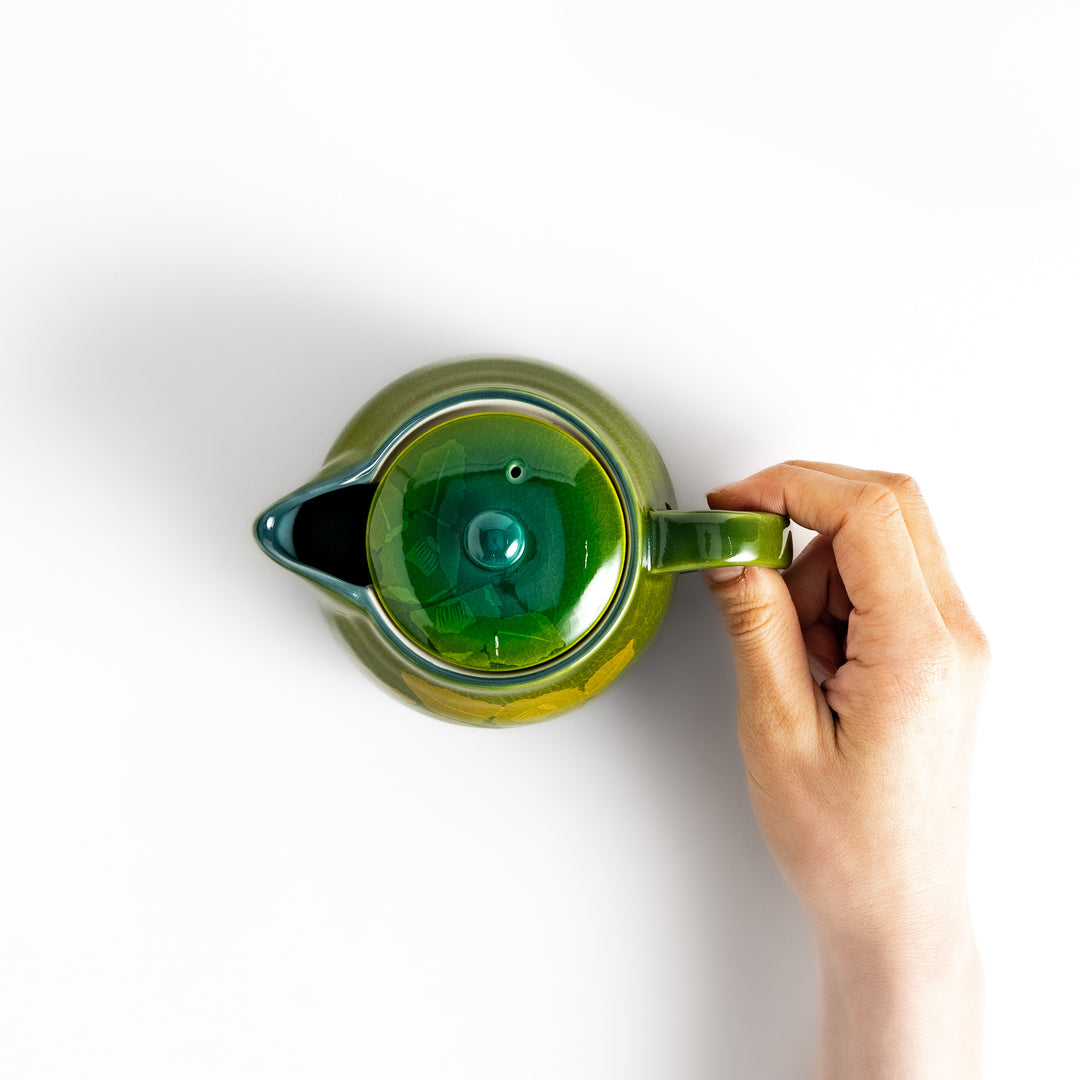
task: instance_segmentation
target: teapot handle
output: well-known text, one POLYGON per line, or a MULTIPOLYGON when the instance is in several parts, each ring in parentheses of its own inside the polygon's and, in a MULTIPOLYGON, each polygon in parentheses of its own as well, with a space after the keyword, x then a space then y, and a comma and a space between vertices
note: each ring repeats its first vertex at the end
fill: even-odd
POLYGON ((792 559, 792 540, 788 517, 781 515, 761 512, 708 510, 692 511, 648 510, 648 566, 651 571, 673 573, 727 565, 743 565, 782 568, 789 566, 792 559))

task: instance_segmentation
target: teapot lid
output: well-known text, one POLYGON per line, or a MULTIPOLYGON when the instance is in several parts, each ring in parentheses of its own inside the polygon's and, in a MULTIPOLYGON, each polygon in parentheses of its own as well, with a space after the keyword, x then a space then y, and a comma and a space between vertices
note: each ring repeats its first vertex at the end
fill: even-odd
POLYGON ((387 613, 407 638, 442 661, 467 670, 489 674, 519 670, 551 661, 586 636, 609 608, 621 580, 627 551, 627 530, 621 500, 604 466, 584 443, 556 424, 531 416, 493 411, 454 417, 425 432, 404 447, 386 468, 373 498, 367 524, 367 552, 373 587, 387 613))

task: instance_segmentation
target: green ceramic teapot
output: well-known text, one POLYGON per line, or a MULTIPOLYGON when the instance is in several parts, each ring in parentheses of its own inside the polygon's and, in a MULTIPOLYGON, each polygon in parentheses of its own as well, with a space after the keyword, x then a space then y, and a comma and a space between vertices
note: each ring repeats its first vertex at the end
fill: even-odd
POLYGON ((677 572, 719 565, 788 566, 792 556, 787 519, 763 512, 675 511, 673 488, 662 458, 644 430, 602 391, 566 370, 536 360, 508 357, 470 357, 422 367, 391 383, 357 413, 338 437, 317 476, 258 516, 255 537, 268 556, 317 585, 328 618, 357 658, 385 687, 414 706, 446 720, 496 728, 543 720, 577 706, 610 684, 643 649, 663 619, 677 572))

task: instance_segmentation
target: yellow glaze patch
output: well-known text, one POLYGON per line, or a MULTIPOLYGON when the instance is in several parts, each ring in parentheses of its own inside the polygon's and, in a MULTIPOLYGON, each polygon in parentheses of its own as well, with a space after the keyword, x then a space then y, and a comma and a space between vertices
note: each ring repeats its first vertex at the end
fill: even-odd
POLYGON ((621 651, 602 665, 587 681, 585 685, 585 693, 593 694, 601 690, 614 680, 633 658, 634 654, 634 642, 632 639, 621 651))
POLYGON ((420 703, 437 713, 475 724, 491 720, 501 707, 496 703, 483 701, 442 687, 434 686, 406 672, 402 672, 402 679, 420 703))
POLYGON ((474 725, 526 723, 542 719, 553 713, 580 706, 586 699, 608 686, 632 660, 635 654, 633 640, 617 654, 608 660, 590 676, 584 687, 559 688, 503 704, 475 698, 447 688, 433 685, 407 672, 402 672, 403 681, 418 702, 439 715, 474 725))
POLYGON ((572 708, 582 703, 587 695, 582 689, 570 688, 550 691, 546 693, 506 704, 495 713, 494 720, 497 724, 534 721, 545 717, 554 711, 572 708))

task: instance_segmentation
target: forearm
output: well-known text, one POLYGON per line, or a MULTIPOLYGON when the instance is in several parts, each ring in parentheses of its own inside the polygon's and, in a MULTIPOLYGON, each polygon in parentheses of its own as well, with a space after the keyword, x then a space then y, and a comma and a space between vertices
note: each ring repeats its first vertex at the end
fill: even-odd
POLYGON ((862 964, 819 942, 818 954, 821 989, 821 1008, 818 1080, 977 1080, 980 1070, 983 994, 982 964, 970 932, 956 946, 951 958, 942 958, 929 965, 872 960, 862 964))

